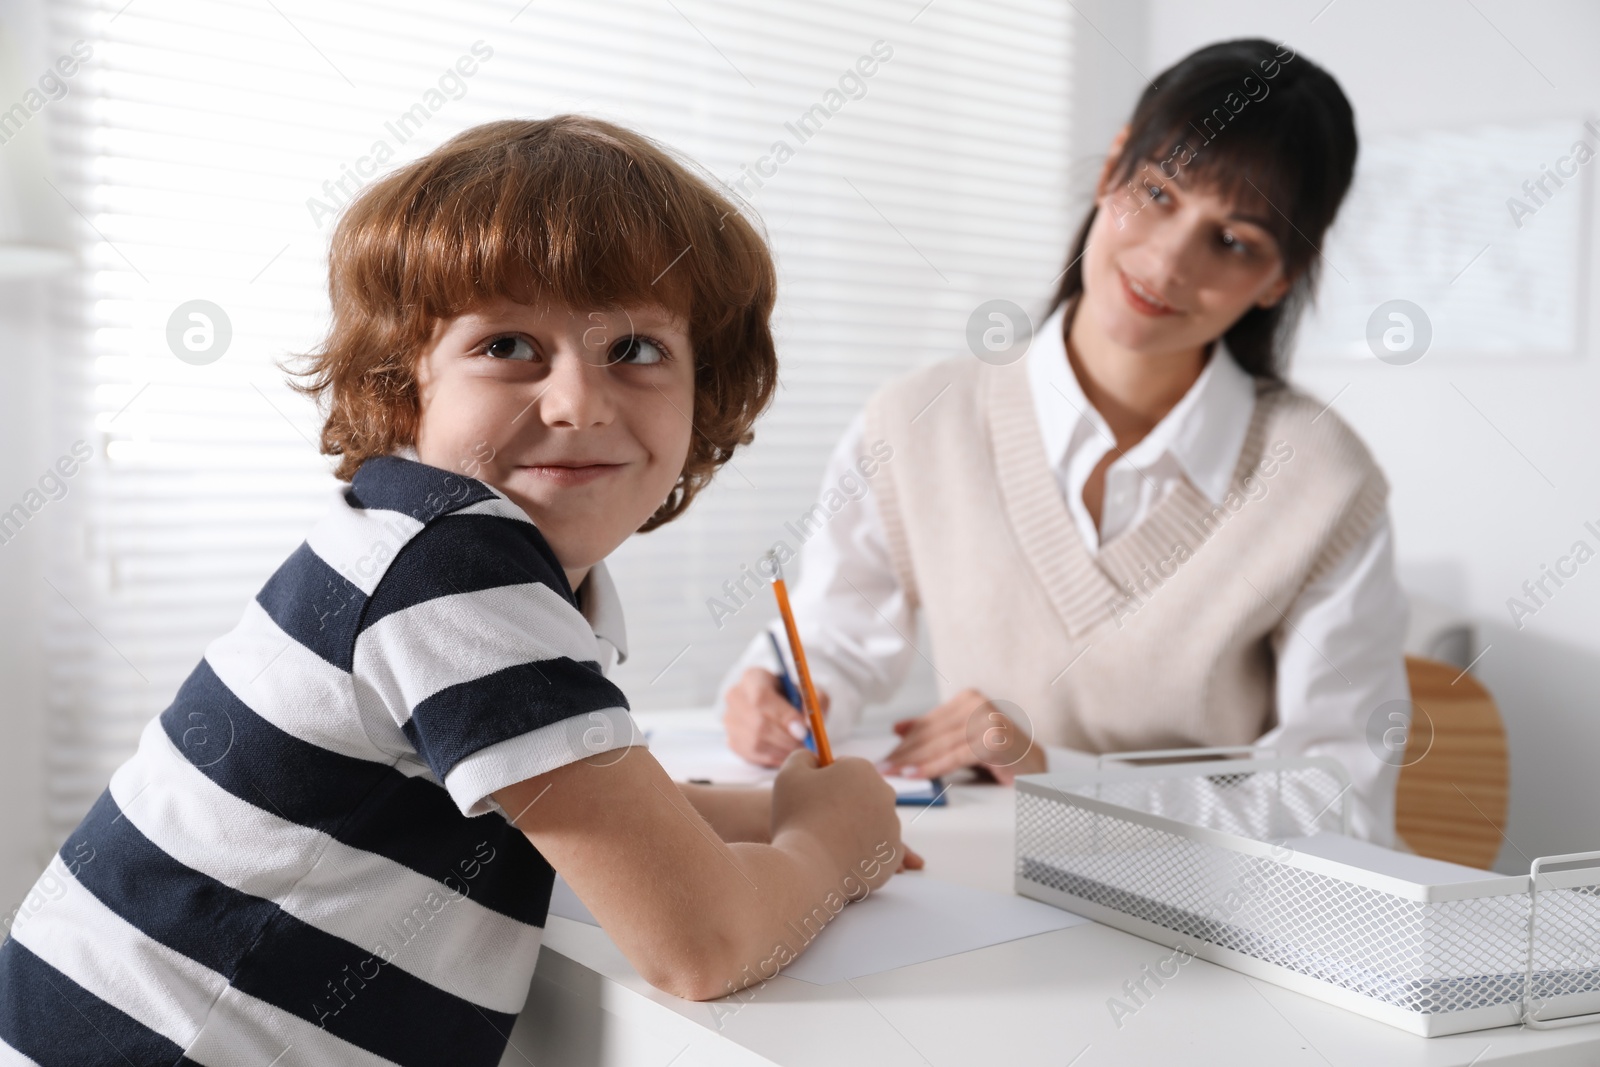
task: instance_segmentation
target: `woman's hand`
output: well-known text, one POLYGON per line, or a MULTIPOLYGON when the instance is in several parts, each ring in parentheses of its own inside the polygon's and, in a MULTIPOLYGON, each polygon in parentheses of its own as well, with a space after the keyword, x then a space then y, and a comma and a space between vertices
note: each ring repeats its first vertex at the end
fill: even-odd
MULTIPOLYGON (((744 759, 761 766, 777 767, 794 751, 803 746, 806 735, 806 724, 803 715, 788 702, 775 675, 761 668, 749 668, 726 694, 724 724, 730 748, 744 759)), ((831 702, 826 691, 818 690, 820 709, 825 715, 831 702)))
POLYGON ((1031 736, 978 690, 966 689, 921 717, 896 721, 895 730, 902 742, 880 763, 886 773, 908 777, 934 778, 968 766, 983 768, 1002 784, 1010 784, 1018 775, 1044 772, 1048 768, 1044 751, 1033 743, 1031 736))

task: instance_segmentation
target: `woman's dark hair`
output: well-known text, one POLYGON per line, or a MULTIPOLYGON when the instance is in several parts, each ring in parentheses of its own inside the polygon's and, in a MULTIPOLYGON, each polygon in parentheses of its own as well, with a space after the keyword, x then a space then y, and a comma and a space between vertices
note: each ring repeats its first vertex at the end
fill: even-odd
MULTIPOLYGON (((1280 350, 1286 346, 1319 278, 1319 248, 1349 187, 1358 150, 1352 108, 1333 77, 1288 47, 1257 38, 1219 42, 1194 52, 1159 75, 1140 97, 1111 181, 1115 185, 1131 182, 1136 170, 1148 165, 1159 183, 1181 173, 1186 183, 1203 185, 1269 219, 1292 287, 1275 306, 1248 310, 1224 334, 1228 348, 1242 368, 1257 378, 1280 378, 1280 350)), ((1091 208, 1073 243, 1067 268, 1051 310, 1083 292, 1082 255, 1099 206, 1091 208)))

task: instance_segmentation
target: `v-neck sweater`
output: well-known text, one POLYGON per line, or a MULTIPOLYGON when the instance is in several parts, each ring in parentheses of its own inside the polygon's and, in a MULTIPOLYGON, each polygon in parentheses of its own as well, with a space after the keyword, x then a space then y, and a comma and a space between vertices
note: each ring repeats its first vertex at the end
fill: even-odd
POLYGON ((1275 642, 1287 640, 1285 610, 1305 586, 1333 567, 1377 521, 1385 506, 1388 484, 1359 437, 1307 395, 1277 383, 1258 381, 1256 400, 1228 492, 1220 506, 1185 481, 1177 484, 1140 523, 1091 552, 1077 531, 1045 454, 1024 367, 957 358, 889 383, 868 403, 865 434, 893 448, 874 487, 899 583, 927 619, 936 674, 945 699, 970 686, 1008 705, 1041 742, 1090 752, 1251 743, 1273 725, 1275 642))

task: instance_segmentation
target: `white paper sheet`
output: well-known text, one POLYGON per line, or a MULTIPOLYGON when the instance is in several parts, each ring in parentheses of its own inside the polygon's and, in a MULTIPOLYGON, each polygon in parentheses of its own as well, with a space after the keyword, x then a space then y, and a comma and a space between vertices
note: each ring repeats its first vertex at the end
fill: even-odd
MULTIPOLYGON (((966 887, 917 874, 898 875, 863 900, 849 904, 820 931, 797 959, 781 970, 784 975, 814 984, 825 985, 875 974, 1089 922, 1082 917, 1030 899, 966 887)), ((550 914, 598 926, 592 915, 561 878, 556 879, 550 914)))
MULTIPOLYGON (((720 784, 761 784, 773 780, 776 771, 750 764, 729 749, 721 728, 673 728, 651 730, 648 735, 648 747, 672 778, 679 781, 704 780, 720 784)), ((835 754, 860 757, 876 763, 891 752, 899 740, 892 735, 851 738, 834 746, 835 754)), ((886 776, 886 780, 895 788, 898 798, 931 798, 936 792, 929 780, 886 776)))

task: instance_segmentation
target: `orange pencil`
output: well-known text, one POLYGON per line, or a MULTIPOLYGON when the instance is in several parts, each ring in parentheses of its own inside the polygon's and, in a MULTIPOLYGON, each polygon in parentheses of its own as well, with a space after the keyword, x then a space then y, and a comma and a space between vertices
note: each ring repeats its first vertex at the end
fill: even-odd
POLYGON ((816 748, 819 766, 826 766, 833 762, 831 748, 799 635, 790 605, 785 584, 775 556, 768 556, 772 561, 773 573, 772 584, 786 632, 791 652, 799 679, 802 697, 816 748))

